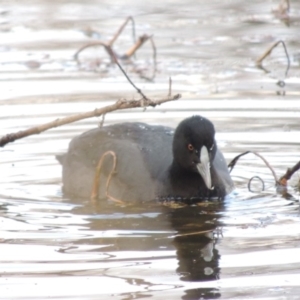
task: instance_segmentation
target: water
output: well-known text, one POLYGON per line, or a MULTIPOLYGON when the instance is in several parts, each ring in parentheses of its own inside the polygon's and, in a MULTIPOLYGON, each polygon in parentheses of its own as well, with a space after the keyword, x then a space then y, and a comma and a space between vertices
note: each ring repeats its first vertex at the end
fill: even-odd
MULTIPOLYGON (((238 154, 247 150, 257 151, 267 159, 279 177, 299 160, 299 48, 300 4, 292 1, 288 26, 271 12, 279 4, 275 1, 222 1, 170 1, 163 3, 144 3, 136 1, 72 1, 29 1, 5 2, 0 13, 1 57, 0 136, 77 113, 88 111, 113 103, 120 98, 132 99, 139 97, 117 68, 109 65, 109 60, 103 51, 98 53, 92 49, 82 54, 79 68, 72 56, 82 45, 93 40, 86 32, 95 31, 94 39, 109 40, 127 16, 132 15, 135 19, 138 34, 154 34, 158 58, 158 70, 154 83, 141 79, 134 69, 144 70, 149 75, 152 71, 151 47, 147 44, 138 53, 135 68, 130 64, 125 66, 133 81, 150 97, 160 98, 168 94, 168 77, 172 76, 172 92, 182 94, 182 99, 145 110, 138 109, 116 112, 106 115, 105 125, 130 120, 174 126, 182 119, 193 114, 202 114, 213 121, 217 130, 218 143, 228 161, 238 154), (286 61, 283 49, 279 45, 262 64, 270 73, 257 69, 254 61, 276 40, 285 40, 290 57, 291 67, 285 79, 286 61), (285 84, 282 88, 276 83, 283 79, 285 84)), ((237 189, 221 203, 206 203, 194 206, 166 206, 155 203, 121 206, 104 202, 95 205, 87 199, 76 200, 63 197, 61 189, 61 168, 55 158, 56 154, 65 152, 71 138, 98 125, 102 118, 92 118, 57 128, 11 143, 0 149, 0 250, 0 299, 38 299, 49 298, 72 299, 136 299, 148 297, 158 299, 298 299, 300 291, 299 218, 299 193, 293 188, 299 180, 299 174, 295 174, 290 183, 289 191, 293 198, 289 200, 276 193, 271 172, 255 155, 249 155, 242 158, 231 173, 237 189), (266 190, 262 192, 259 180, 253 183, 256 193, 249 192, 247 186, 249 179, 257 174, 264 180, 266 190)), ((131 45, 131 30, 127 29, 117 42, 115 50, 120 54, 131 45)))

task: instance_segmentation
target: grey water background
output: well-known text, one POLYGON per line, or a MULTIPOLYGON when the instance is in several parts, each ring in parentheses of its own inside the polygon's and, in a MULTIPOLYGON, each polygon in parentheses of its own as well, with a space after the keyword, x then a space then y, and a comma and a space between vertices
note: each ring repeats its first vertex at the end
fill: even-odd
MULTIPOLYGON (((281 20, 275 12, 279 1, 179 1, 143 2, 134 0, 124 1, 71 1, 26 0, 22 1, 0 1, 0 78, 1 82, 0 105, 0 136, 41 124, 76 113, 88 111, 113 103, 120 98, 131 99, 139 97, 116 66, 109 65, 109 59, 102 48, 90 49, 82 54, 80 67, 73 59, 75 51, 88 42, 110 39, 128 15, 134 16, 138 36, 145 33, 153 35, 157 49, 158 70, 154 83, 141 79, 136 70, 151 74, 152 50, 149 43, 138 51, 134 64, 124 65, 131 78, 149 97, 160 98, 168 95, 168 79, 172 76, 172 93, 182 93, 182 99, 154 108, 126 110, 106 115, 105 124, 127 121, 138 121, 175 127, 180 120, 193 114, 200 114, 211 119, 216 127, 218 144, 228 161, 241 152, 248 150, 257 151, 267 159, 279 177, 299 160, 300 118, 300 29, 300 2, 292 1, 288 20, 281 20), (292 64, 286 78, 286 58, 282 47, 278 46, 263 63, 269 74, 255 67, 255 61, 270 45, 279 40, 285 41, 292 64), (284 86, 277 85, 279 81, 284 81, 284 86)), ((276 193, 271 172, 257 157, 249 155, 241 159, 231 174, 237 189, 221 203, 206 203, 196 206, 165 206, 155 203, 122 207, 104 201, 96 206, 87 199, 79 201, 66 198, 62 193, 61 168, 54 155, 65 152, 71 138, 98 125, 102 118, 92 118, 58 128, 8 144, 0 152, 0 299, 138 299, 142 298, 167 299, 300 299, 300 263, 299 194, 294 187, 299 180, 299 173, 295 174, 290 183, 289 191, 292 196, 289 200, 276 193), (254 193, 249 192, 247 186, 249 179, 257 174, 265 181, 266 190, 262 192, 260 182, 253 183, 254 193)), ((132 43, 131 30, 129 25, 114 47, 118 53, 124 53, 132 43)))

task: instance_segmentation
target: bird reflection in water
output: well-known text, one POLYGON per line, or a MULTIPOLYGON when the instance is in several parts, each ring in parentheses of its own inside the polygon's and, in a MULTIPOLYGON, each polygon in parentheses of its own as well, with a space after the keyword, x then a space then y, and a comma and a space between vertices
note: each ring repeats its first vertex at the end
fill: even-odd
MULTIPOLYGON (((207 202, 200 205, 186 206, 178 209, 174 209, 169 213, 171 225, 178 233, 174 238, 173 243, 177 250, 178 268, 176 270, 182 281, 197 282, 210 281, 219 279, 220 270, 219 265, 220 254, 215 246, 218 239, 219 232, 217 228, 219 219, 221 215, 219 213, 223 206, 221 202, 215 203, 207 202)), ((194 289, 186 290, 182 299, 219 299, 221 295, 218 289, 212 288, 200 288, 194 289)))
MULTIPOLYGON (((171 263, 175 257, 177 261, 177 267, 174 260, 174 270, 178 275, 179 282, 202 282, 202 288, 185 289, 182 299, 216 299, 221 297, 221 293, 217 288, 203 287, 203 282, 218 280, 220 272, 219 263, 220 255, 216 246, 220 233, 218 227, 224 206, 224 202, 215 200, 202 202, 191 205, 182 204, 149 202, 141 204, 118 206, 103 199, 99 200, 98 205, 89 201, 82 205, 82 199, 72 199, 80 205, 73 209, 73 214, 85 215, 89 223, 89 231, 96 235, 91 234, 89 239, 79 240, 78 243, 88 243, 101 245, 101 251, 112 258, 105 259, 104 264, 112 259, 119 261, 117 253, 128 253, 126 260, 134 262, 135 258, 131 256, 132 251, 137 255, 146 251, 148 253, 146 261, 151 263, 153 253, 155 253, 155 259, 166 259, 171 263)), ((130 272, 128 276, 122 271, 125 282, 130 277, 134 276, 135 280, 143 280, 139 272, 133 273, 126 268, 130 272)), ((150 280, 148 289, 155 290, 157 285, 150 280)), ((154 278, 158 275, 153 268, 154 278)), ((120 279, 120 273, 113 275, 120 279)), ((136 257, 136 261, 141 262, 141 258, 136 257)), ((176 286, 170 287, 170 289, 176 289, 176 286)), ((165 286, 163 278, 161 284, 165 286)))

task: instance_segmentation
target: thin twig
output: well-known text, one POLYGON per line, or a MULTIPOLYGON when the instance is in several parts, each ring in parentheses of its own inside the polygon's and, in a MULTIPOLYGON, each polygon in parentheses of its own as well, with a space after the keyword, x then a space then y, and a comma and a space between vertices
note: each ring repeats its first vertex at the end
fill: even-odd
POLYGON ((132 23, 133 35, 133 40, 135 44, 135 24, 134 20, 132 16, 129 16, 121 26, 118 30, 114 36, 108 43, 111 47, 113 44, 123 31, 129 21, 133 22, 132 23))
POLYGON ((112 176, 116 173, 117 157, 114 151, 106 151, 101 157, 97 165, 95 174, 94 179, 92 191, 91 196, 91 200, 94 202, 97 198, 98 200, 98 195, 100 183, 100 178, 102 165, 106 156, 111 155, 113 159, 113 165, 106 182, 105 189, 105 196, 109 199, 115 202, 120 204, 124 204, 125 203, 121 200, 116 198, 110 195, 109 190, 110 180, 111 182, 112 176))
POLYGON ((149 100, 146 96, 142 91, 142 90, 137 87, 132 81, 127 74, 118 61, 118 60, 115 55, 114 58, 114 62, 117 64, 121 71, 128 81, 136 90, 144 99, 149 100))
POLYGON ((157 53, 156 46, 154 41, 153 36, 150 36, 149 40, 151 43, 152 48, 153 52, 153 69, 152 76, 146 76, 140 72, 139 71, 141 78, 145 79, 149 81, 153 81, 154 77, 155 78, 157 70, 157 53))
POLYGON ((235 166, 240 157, 241 157, 248 154, 249 153, 251 153, 251 151, 245 151, 247 152, 243 152, 243 153, 238 155, 232 159, 230 163, 229 163, 227 167, 229 168, 229 173, 231 173, 231 172, 235 166))
POLYGON ((138 49, 148 40, 152 37, 145 34, 141 36, 140 36, 136 43, 130 48, 127 50, 125 54, 121 56, 122 59, 126 59, 130 58, 133 54, 135 54, 138 49))
MULTIPOLYGON (((121 26, 110 41, 106 42, 100 42, 102 41, 94 42, 90 43, 81 47, 74 55, 74 59, 76 60, 78 64, 80 63, 78 57, 81 52, 86 49, 92 47, 99 46, 103 46, 106 51, 110 57, 112 62, 114 62, 114 57, 118 56, 112 48, 113 44, 122 32, 129 21, 131 20, 133 25, 133 35, 134 43, 136 43, 135 38, 135 27, 134 20, 130 15, 121 26)), ((139 48, 138 46, 137 50, 139 48)))
POLYGON ((265 187, 263 179, 262 179, 258 176, 253 176, 248 182, 248 190, 251 192, 253 192, 251 188, 251 184, 253 179, 259 179, 261 181, 262 185, 262 191, 266 190, 265 189, 265 187))
POLYGON ((129 82, 143 98, 139 100, 135 100, 127 101, 123 99, 118 101, 111 105, 96 109, 92 111, 87 112, 74 115, 64 118, 55 120, 51 122, 14 133, 7 134, 0 139, 0 147, 4 146, 8 143, 13 142, 18 139, 20 139, 34 134, 38 134, 49 129, 53 128, 74 122, 84 119, 92 117, 98 117, 109 112, 114 111, 120 109, 120 110, 129 108, 142 107, 152 106, 153 107, 162 103, 170 101, 179 99, 182 95, 177 94, 172 97, 168 96, 169 97, 157 100, 152 100, 145 96, 145 94, 133 83, 120 64, 117 59, 113 52, 112 55, 113 59, 129 82))
POLYGON ((153 52, 153 72, 151 77, 148 77, 139 72, 140 76, 145 79, 151 81, 155 78, 157 62, 156 61, 156 47, 152 35, 145 34, 139 37, 139 38, 136 42, 135 35, 135 25, 133 17, 129 16, 125 21, 118 30, 110 41, 106 42, 93 42, 83 46, 74 54, 74 58, 79 66, 80 65, 79 54, 84 50, 91 47, 100 46, 104 47, 110 58, 112 63, 117 63, 115 59, 116 58, 123 60, 128 59, 133 56, 134 56, 138 49, 148 40, 150 40, 152 46, 153 52), (132 30, 133 28, 133 33, 134 45, 129 48, 123 55, 118 55, 113 48, 113 44, 123 31, 126 26, 131 19, 133 25, 132 30))
POLYGON ((278 183, 278 178, 274 170, 270 164, 268 162, 263 156, 256 152, 251 152, 254 154, 258 157, 262 159, 267 167, 269 168, 272 173, 273 176, 276 184, 278 183))
POLYGON ((278 178, 274 170, 268 162, 263 156, 256 152, 252 151, 247 151, 239 155, 232 159, 232 161, 228 164, 229 172, 231 172, 239 159, 241 157, 250 153, 252 153, 261 159, 262 159, 265 164, 270 170, 271 171, 275 181, 275 184, 278 184, 278 178))
POLYGON ((99 41, 100 42, 96 42, 90 43, 81 47, 74 55, 74 58, 79 66, 80 63, 79 58, 79 54, 84 50, 91 47, 99 46, 103 46, 106 51, 109 55, 112 63, 114 62, 114 57, 110 54, 113 53, 114 53, 116 57, 116 55, 111 47, 107 43, 99 41))
POLYGON ((275 48, 280 44, 282 44, 286 55, 287 61, 287 66, 285 74, 285 77, 287 77, 290 66, 290 60, 289 55, 287 51, 286 45, 285 45, 284 41, 280 40, 275 43, 264 52, 256 61, 256 66, 264 70, 264 71, 269 72, 263 67, 262 63, 265 58, 270 55, 274 48, 275 48))

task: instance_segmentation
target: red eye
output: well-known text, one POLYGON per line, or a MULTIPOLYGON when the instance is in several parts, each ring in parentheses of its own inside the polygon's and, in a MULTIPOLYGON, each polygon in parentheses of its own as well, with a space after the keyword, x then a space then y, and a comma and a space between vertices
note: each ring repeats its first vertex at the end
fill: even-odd
POLYGON ((189 151, 193 151, 194 149, 194 148, 192 144, 188 144, 188 146, 187 147, 189 151))

